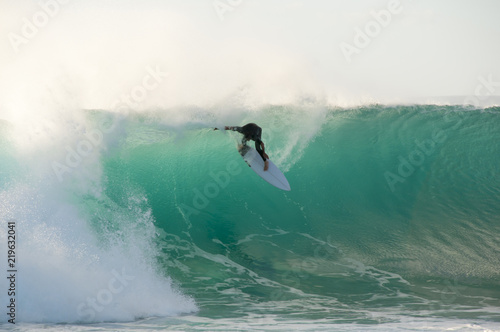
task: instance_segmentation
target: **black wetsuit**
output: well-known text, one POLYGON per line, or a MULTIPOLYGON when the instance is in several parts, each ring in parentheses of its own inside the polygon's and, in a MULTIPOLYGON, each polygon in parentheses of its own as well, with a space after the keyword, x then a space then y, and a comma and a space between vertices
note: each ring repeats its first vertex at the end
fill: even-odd
POLYGON ((261 138, 262 130, 259 126, 254 123, 249 123, 242 127, 234 126, 230 128, 234 131, 237 131, 244 135, 243 140, 242 138, 242 143, 246 145, 246 142, 250 140, 254 140, 255 142, 255 147, 259 154, 265 162, 267 160, 264 156, 264 152, 261 147, 261 142, 262 144, 261 138))

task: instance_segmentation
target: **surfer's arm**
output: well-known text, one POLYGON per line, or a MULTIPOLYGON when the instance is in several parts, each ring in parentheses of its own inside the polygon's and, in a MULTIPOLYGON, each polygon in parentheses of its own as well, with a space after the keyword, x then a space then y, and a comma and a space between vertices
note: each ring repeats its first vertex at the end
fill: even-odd
POLYGON ((242 133, 242 127, 236 126, 225 126, 225 130, 229 130, 236 131, 242 133))

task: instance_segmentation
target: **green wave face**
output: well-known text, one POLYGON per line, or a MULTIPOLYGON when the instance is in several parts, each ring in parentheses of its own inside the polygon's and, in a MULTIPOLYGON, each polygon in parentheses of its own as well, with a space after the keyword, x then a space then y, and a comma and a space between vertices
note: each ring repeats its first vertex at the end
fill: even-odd
MULTIPOLYGON (((62 182, 52 166, 45 180, 66 194, 56 196, 77 212, 66 214, 65 225, 78 225, 87 239, 84 251, 107 260, 117 256, 121 266, 148 272, 145 287, 151 299, 161 283, 172 288, 168 301, 172 307, 182 303, 175 313, 197 312, 198 317, 217 318, 235 318, 266 314, 288 319, 323 319, 334 322, 382 323, 393 320, 391 315, 449 317, 498 321, 500 262, 499 248, 500 184, 498 173, 500 142, 499 109, 475 110, 451 106, 431 106, 374 106, 351 109, 306 109, 298 107, 274 106, 254 112, 242 112, 235 126, 254 121, 263 128, 263 138, 269 156, 285 174, 292 188, 291 192, 284 192, 269 185, 249 169, 237 152, 238 133, 211 130, 221 125, 216 115, 201 111, 187 123, 170 123, 160 112, 119 117, 98 110, 88 114, 90 132, 101 129, 94 137, 94 149, 82 158, 80 165, 62 174, 62 182), (100 125, 115 122, 114 128, 100 125)), ((5 141, 0 154, 6 156, 3 204, 30 228, 35 224, 29 215, 20 216, 22 198, 9 198, 26 172, 18 169, 12 145, 5 141)), ((62 209, 58 206, 35 221, 64 229, 61 222, 48 222, 62 209)), ((163 316, 173 314, 171 308, 146 311, 145 316, 163 316)), ((59 160, 61 165, 67 165, 69 152, 62 145, 59 160)), ((80 139, 68 144, 77 154, 85 147, 80 139)), ((89 269, 101 263, 78 258, 79 263, 89 269)), ((102 320, 116 320, 117 315, 105 308, 102 320)), ((70 292, 76 306, 86 293, 70 292)), ((60 245, 65 248, 73 237, 63 236, 60 245)), ((133 310, 124 319, 141 315, 133 310)), ((30 249, 42 244, 31 244, 25 240, 30 249)))
MULTIPOLYGON (((283 169, 292 187, 291 193, 285 193, 270 186, 248 169, 236 151, 237 134, 216 132, 206 129, 190 128, 164 138, 148 135, 154 142, 140 142, 138 131, 150 129, 150 123, 130 123, 128 140, 113 157, 105 157, 106 194, 118 203, 128 197, 130 188, 140 191, 147 199, 160 234, 156 240, 159 252, 158 266, 177 281, 180 288, 197 300, 206 315, 233 310, 231 303, 250 304, 257 307, 263 302, 279 303, 276 310, 292 312, 293 300, 306 296, 318 301, 320 306, 346 305, 363 308, 373 306, 402 306, 409 310, 439 304, 449 284, 469 285, 478 281, 488 285, 498 285, 498 250, 497 246, 500 184, 496 175, 499 142, 498 113, 475 111, 451 107, 377 107, 342 110, 328 110, 319 116, 320 123, 314 123, 306 112, 295 109, 285 119, 286 107, 272 107, 259 114, 259 124, 264 128, 264 140, 271 158, 283 169)), ((477 290, 464 286, 465 290, 454 296, 458 302, 477 290)), ((306 310, 306 316, 316 314, 306 310)))

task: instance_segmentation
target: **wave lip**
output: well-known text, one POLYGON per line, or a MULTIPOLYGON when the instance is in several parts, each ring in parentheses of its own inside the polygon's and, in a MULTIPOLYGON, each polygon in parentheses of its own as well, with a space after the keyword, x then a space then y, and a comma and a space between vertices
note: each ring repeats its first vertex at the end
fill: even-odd
POLYGON ((500 186, 494 172, 500 140, 496 109, 430 105, 392 106, 376 105, 346 109, 287 105, 235 112, 234 117, 198 109, 184 112, 176 124, 168 123, 175 114, 164 114, 166 110, 115 115, 104 111, 85 112, 79 131, 60 130, 71 138, 52 146, 42 139, 37 152, 11 143, 17 140, 0 140, 2 154, 9 159, 0 197, 0 219, 16 219, 20 234, 19 319, 24 322, 73 323, 114 322, 197 313, 197 317, 242 317, 263 312, 281 317, 321 318, 337 309, 336 321, 350 319, 354 322, 385 323, 413 315, 469 317, 494 321, 498 319, 498 256, 496 224, 500 186), (246 167, 236 149, 237 134, 212 131, 215 123, 242 124, 252 121, 262 125, 266 151, 285 173, 294 190, 286 193, 269 186, 246 167), (59 182, 48 166, 53 156, 65 155, 66 145, 77 146, 102 122, 117 118, 115 130, 95 137, 99 146, 59 182), (388 171, 401 178, 391 191, 386 175, 388 171), (217 179, 232 163, 239 163, 238 171, 217 179))

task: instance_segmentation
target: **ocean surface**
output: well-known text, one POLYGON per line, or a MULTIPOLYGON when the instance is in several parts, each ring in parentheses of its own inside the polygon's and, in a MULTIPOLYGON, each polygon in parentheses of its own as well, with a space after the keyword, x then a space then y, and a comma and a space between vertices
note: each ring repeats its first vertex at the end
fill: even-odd
POLYGON ((0 203, 1 237, 0 267, 6 276, 8 223, 16 225, 15 325, 8 322, 9 282, 4 276, 0 285, 0 329, 96 331, 129 330, 221 331, 225 330, 322 331, 479 331, 500 329, 500 108, 440 105, 370 105, 340 108, 304 103, 300 105, 275 105, 224 113, 198 108, 116 112, 104 110, 82 110, 63 117, 59 112, 24 126, 0 119, 0 203), (237 152, 239 133, 211 130, 224 125, 242 125, 251 121, 261 125, 268 155, 285 174, 293 190, 284 192, 266 183, 247 166, 237 152))

